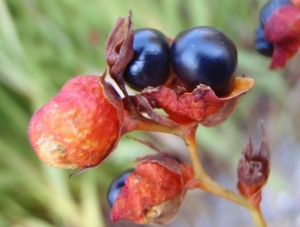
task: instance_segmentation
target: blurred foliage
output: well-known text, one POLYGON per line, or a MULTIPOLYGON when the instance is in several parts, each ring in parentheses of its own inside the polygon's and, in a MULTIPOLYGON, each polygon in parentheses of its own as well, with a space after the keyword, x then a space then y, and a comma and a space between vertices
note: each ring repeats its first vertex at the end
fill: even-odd
MULTIPOLYGON (((242 98, 236 113, 225 123, 215 128, 199 128, 199 146, 218 159, 224 159, 234 174, 235 164, 248 136, 259 138, 260 133, 259 124, 261 120, 265 121, 271 140, 271 147, 276 147, 283 137, 290 137, 296 141, 299 139, 299 121, 295 122, 300 111, 293 103, 300 89, 295 80, 291 82, 286 79, 287 71, 270 72, 268 68, 269 60, 258 55, 253 49, 254 30, 258 22, 259 10, 264 1, 254 0, 150 0, 146 1, 130 0, 92 0, 88 1, 72 0, 0 0, 0 158, 0 227, 8 226, 19 227, 36 226, 40 227, 63 226, 83 227, 106 226, 102 209, 106 209, 105 192, 112 178, 121 170, 131 165, 134 158, 151 151, 143 145, 125 137, 121 141, 118 148, 111 157, 97 168, 86 171, 69 179, 70 170, 60 170, 49 167, 39 161, 28 142, 27 135, 27 126, 32 114, 59 91, 61 86, 73 75, 100 74, 105 68, 104 52, 106 39, 117 17, 125 17, 130 9, 133 13, 134 28, 149 27, 157 28, 172 38, 183 29, 199 25, 208 25, 217 27, 226 32, 236 43, 239 53, 239 61, 238 76, 245 74, 256 79, 255 88, 242 98)), ((133 133, 132 136, 147 137, 147 134, 133 133)))

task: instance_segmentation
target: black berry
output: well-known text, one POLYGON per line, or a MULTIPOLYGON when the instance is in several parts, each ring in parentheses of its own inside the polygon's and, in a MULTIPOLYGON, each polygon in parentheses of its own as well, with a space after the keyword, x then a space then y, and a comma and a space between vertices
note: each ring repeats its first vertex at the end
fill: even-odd
POLYGON ((117 196, 120 192, 120 191, 125 184, 125 182, 129 175, 133 172, 134 172, 134 169, 129 169, 120 174, 115 178, 114 179, 111 184, 108 190, 107 197, 108 204, 112 207, 117 197, 117 196))
POLYGON ((271 0, 265 4, 261 10, 260 15, 260 21, 263 28, 268 18, 272 15, 275 10, 282 6, 287 5, 291 5, 293 4, 289 1, 291 0, 271 0))
POLYGON ((271 57, 273 53, 273 44, 265 39, 264 35, 264 31, 262 27, 260 25, 258 28, 257 26, 255 37, 255 49, 261 54, 267 57, 271 57))
POLYGON ((140 91, 149 86, 155 87, 163 84, 167 79, 169 74, 170 62, 170 53, 169 42, 166 36, 161 32, 157 30, 153 29, 139 29, 135 31, 133 44, 134 54, 133 58, 128 65, 124 73, 124 79, 127 85, 136 90, 140 91))
POLYGON ((205 26, 203 27, 197 27, 186 30, 178 34, 175 38, 171 48, 171 63, 175 72, 180 79, 191 87, 194 88, 201 83, 211 87, 213 89, 217 96, 223 96, 229 93, 233 89, 235 78, 234 72, 237 65, 237 51, 235 46, 231 39, 228 37, 221 31, 215 28, 205 26))

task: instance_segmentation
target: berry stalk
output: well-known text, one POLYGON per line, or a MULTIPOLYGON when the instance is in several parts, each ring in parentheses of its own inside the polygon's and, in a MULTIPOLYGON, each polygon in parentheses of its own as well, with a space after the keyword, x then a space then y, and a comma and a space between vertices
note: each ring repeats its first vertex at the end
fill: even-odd
POLYGON ((198 153, 195 135, 198 125, 192 125, 185 128, 183 138, 186 144, 190 158, 193 167, 195 179, 199 181, 198 188, 206 191, 221 197, 235 203, 245 207, 248 211, 252 219, 252 220, 256 227, 266 227, 266 224, 261 212, 259 205, 253 205, 247 197, 240 194, 234 192, 226 188, 210 178, 205 171, 202 164, 198 153))
POLYGON ((125 115, 123 123, 124 130, 124 134, 125 133, 137 130, 148 131, 160 132, 165 133, 176 135, 182 137, 183 133, 182 129, 178 126, 171 126, 161 124, 154 121, 144 116, 136 111, 134 115, 131 114, 131 111, 125 110, 125 115))

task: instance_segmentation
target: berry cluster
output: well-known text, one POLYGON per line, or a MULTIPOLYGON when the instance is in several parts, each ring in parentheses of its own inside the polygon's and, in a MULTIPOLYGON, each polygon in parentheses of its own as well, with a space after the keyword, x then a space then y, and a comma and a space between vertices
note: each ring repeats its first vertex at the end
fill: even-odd
POLYGON ((169 151, 157 148, 152 142, 136 140, 154 149, 158 153, 136 159, 137 167, 129 170, 116 177, 109 189, 107 196, 108 202, 112 209, 111 218, 115 221, 126 219, 142 225, 151 221, 160 224, 167 223, 174 219, 187 191, 196 188, 205 190, 244 206, 251 212, 251 216, 257 226, 264 226, 264 221, 260 212, 261 190, 267 180, 269 173, 269 151, 264 131, 259 145, 255 149, 250 141, 246 146, 238 165, 238 193, 228 190, 211 179, 203 169, 198 153, 195 134, 199 124, 206 126, 215 126, 225 121, 234 111, 240 97, 253 87, 254 79, 234 76, 237 65, 237 50, 231 39, 218 29, 205 26, 188 29, 178 34, 173 40, 168 38, 162 33, 154 29, 141 29, 134 31, 130 13, 127 18, 119 18, 112 30, 106 45, 106 58, 108 69, 102 76, 78 76, 71 79, 65 84, 58 94, 33 115, 29 125, 29 139, 38 156, 46 163, 52 166, 62 168, 79 168, 78 172, 98 165, 114 151, 122 135, 135 130, 153 131, 173 134, 182 138, 186 144, 191 164, 181 161, 169 151), (108 75, 114 80, 123 94, 119 94, 111 84, 105 80, 108 75), (135 95, 129 96, 125 84, 141 92, 135 95), (162 115, 154 110, 158 108, 163 109, 167 115, 162 115))
POLYGON ((288 59, 290 59, 297 51, 300 45, 300 21, 299 16, 300 14, 299 1, 295 0, 270 0, 265 4, 261 10, 260 15, 260 24, 256 30, 255 45, 255 49, 261 54, 268 57, 272 57, 272 61, 270 67, 272 69, 284 67, 288 59))
POLYGON ((235 78, 234 74, 237 64, 237 50, 232 40, 221 31, 212 27, 202 26, 188 29, 178 34, 172 42, 170 47, 167 37, 159 31, 154 29, 140 29, 135 31, 133 45, 134 54, 132 59, 127 66, 124 75, 124 79, 128 86, 136 90, 140 91, 150 86, 156 87, 165 83, 168 78, 170 69, 170 62, 172 68, 178 77, 192 89, 196 88, 197 85, 204 84, 211 87, 218 96, 225 96, 233 89, 235 78))

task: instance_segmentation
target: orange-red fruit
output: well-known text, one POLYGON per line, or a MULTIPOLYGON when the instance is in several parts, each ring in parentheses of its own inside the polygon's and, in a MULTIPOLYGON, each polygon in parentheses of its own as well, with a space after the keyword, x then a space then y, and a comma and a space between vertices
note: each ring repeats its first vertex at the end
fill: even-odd
POLYGON ((29 125, 29 139, 32 146, 41 160, 51 166, 61 168, 86 168, 96 166, 110 154, 119 138, 120 121, 117 108, 106 99, 103 92, 103 85, 101 84, 99 76, 78 76, 71 79, 64 85, 59 93, 34 114, 29 125))
MULTIPOLYGON (((161 165, 157 162, 143 162, 137 166, 134 172, 129 175, 125 182, 125 186, 122 188, 120 193, 117 197, 111 211, 111 219, 114 221, 125 220, 129 220, 139 224, 145 224, 151 221, 155 222, 157 218, 160 219, 160 223, 166 223, 172 220, 176 215, 182 201, 173 203, 172 200, 176 199, 176 196, 182 196, 183 190, 187 182, 193 178, 192 168, 188 165, 183 163, 179 164, 177 163, 178 166, 173 166, 176 170, 178 167, 180 172, 175 172, 161 165), (174 206, 165 213, 164 210, 169 202, 174 206)), ((159 161, 169 161, 165 159, 159 161)))

